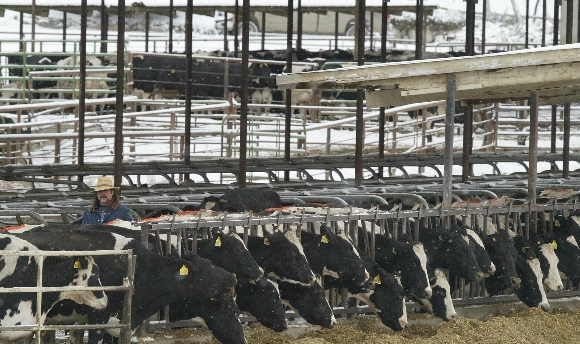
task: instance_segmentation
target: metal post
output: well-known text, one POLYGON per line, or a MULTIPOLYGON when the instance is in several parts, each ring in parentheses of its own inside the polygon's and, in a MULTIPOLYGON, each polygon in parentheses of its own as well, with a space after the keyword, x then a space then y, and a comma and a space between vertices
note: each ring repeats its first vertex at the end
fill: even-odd
POLYGON ((239 178, 238 183, 240 188, 244 188, 246 186, 247 152, 247 125, 248 103, 248 81, 249 69, 248 65, 249 57, 249 30, 250 8, 250 0, 243 0, 242 41, 242 62, 241 77, 243 81, 240 94, 241 98, 240 131, 240 137, 239 178))
POLYGON ((470 161, 470 154, 472 153, 473 139, 473 106, 471 102, 469 102, 464 117, 463 142, 462 169, 462 182, 468 182, 471 170, 470 161))
POLYGON ((455 101, 456 87, 456 78, 454 74, 449 74, 447 77, 447 87, 446 108, 445 131, 445 146, 444 169, 443 192, 443 208, 448 208, 451 204, 451 198, 453 158, 453 148, 454 126, 455 101))
POLYGON ((525 34, 525 49, 528 49, 529 47, 529 4, 529 0, 526 0, 526 15, 525 34))
POLYGON ((466 5, 466 39, 465 52, 467 56, 475 56, 474 44, 475 46, 475 0, 467 0, 466 5))
POLYGON ((80 169, 84 166, 85 136, 85 115, 86 109, 85 105, 86 87, 86 40, 87 18, 87 0, 81 0, 81 40, 79 50, 80 48, 80 81, 79 88, 80 86, 79 105, 78 111, 79 121, 78 144, 78 165, 80 169))
MULTIPOLYGON (((189 165, 191 161, 191 113, 192 83, 191 79, 192 71, 192 27, 193 5, 193 0, 188 0, 187 3, 185 23, 186 27, 185 38, 186 57, 185 76, 185 114, 184 112, 185 120, 184 127, 185 131, 184 136, 184 146, 183 150, 184 156, 184 165, 189 165)), ((189 176, 184 176, 184 179, 188 179, 189 176)), ((227 26, 227 21, 223 23, 227 26)))
POLYGON ((173 52, 173 29, 174 29, 173 25, 174 5, 174 1, 170 0, 169 9, 169 37, 168 48, 168 52, 171 53, 173 52))
MULTIPOLYGON (((539 91, 531 91, 530 96, 530 128, 529 151, 528 183, 528 199, 532 208, 536 203, 536 193, 537 171, 537 156, 538 134, 538 124, 539 102, 539 91)), ((533 211, 530 215, 529 228, 525 228, 528 234, 531 228, 535 231, 537 224, 537 213, 533 211)))
POLYGON ((66 52, 66 31, 67 25, 66 27, 67 19, 67 12, 64 12, 63 10, 63 26, 62 30, 63 48, 62 52, 66 52))
MULTIPOLYGON (((115 172, 114 177, 114 182, 115 186, 120 186, 122 179, 123 149, 123 104, 123 96, 125 80, 124 69, 124 63, 117 63, 116 97, 115 137, 114 149, 115 153, 114 162, 114 168, 115 172)), ((124 61, 125 25, 125 0, 119 0, 118 5, 118 26, 117 49, 117 61, 124 61)))
MULTIPOLYGON (((292 105, 291 101, 292 95, 292 89, 285 89, 285 138, 284 155, 285 161, 290 161, 291 136, 290 134, 292 114, 292 105)), ((292 49, 293 27, 293 0, 288 0, 287 36, 286 69, 288 73, 292 73, 292 66, 293 58, 292 49)), ((284 173, 284 181, 290 181, 290 171, 286 170, 284 173)))
POLYGON ((101 41, 100 52, 105 53, 108 51, 108 46, 107 42, 108 38, 108 14, 106 10, 105 1, 106 0, 101 0, 101 4, 100 8, 101 14, 101 41))
POLYGON ((486 28, 487 8, 487 0, 483 0, 483 4, 482 21, 482 36, 481 49, 481 53, 484 54, 486 50, 486 28))
MULTIPOLYGON (((364 90, 358 86, 357 90, 356 131, 355 165, 355 186, 362 186, 362 160, 364 141, 364 121, 363 116, 364 90)), ((357 41, 356 43, 358 55, 358 65, 363 67, 365 59, 365 32, 366 28, 365 21, 365 16, 366 0, 357 0, 358 23, 357 32, 357 41)))
POLYGON ((297 27, 296 29, 297 33, 296 46, 296 50, 298 51, 302 50, 302 44, 303 26, 303 22, 302 1, 298 0, 297 7, 297 27))
POLYGON ((416 15, 415 38, 415 59, 420 61, 423 57, 423 31, 424 13, 423 0, 417 0, 416 7, 416 15))
MULTIPOLYGON (((381 46, 380 59, 381 63, 386 62, 387 52, 387 28, 388 4, 389 0, 382 0, 381 23, 381 46)), ((386 122, 385 113, 385 107, 379 107, 379 135, 378 152, 378 156, 381 160, 385 155, 385 126, 386 122)), ((382 179, 384 171, 381 165, 378 170, 378 175, 382 179)))

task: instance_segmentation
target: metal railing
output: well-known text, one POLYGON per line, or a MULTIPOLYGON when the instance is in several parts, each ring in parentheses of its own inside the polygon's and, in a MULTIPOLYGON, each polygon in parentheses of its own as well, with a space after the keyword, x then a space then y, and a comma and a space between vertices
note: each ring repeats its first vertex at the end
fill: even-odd
POLYGON ((35 313, 36 325, 0 326, 0 331, 34 331, 36 334, 36 343, 41 344, 41 331, 52 330, 74 330, 97 329, 121 329, 121 334, 120 338, 122 343, 129 344, 131 340, 131 302, 133 286, 134 272, 134 257, 131 249, 127 250, 74 251, 10 251, 6 250, 2 251, 2 256, 24 256, 37 257, 38 268, 37 281, 37 287, 16 286, 14 287, 0 287, 0 293, 36 293, 36 309, 35 313), (124 305, 122 319, 118 324, 62 325, 42 325, 42 312, 42 294, 48 292, 61 292, 64 291, 73 291, 77 292, 98 291, 120 291, 124 292, 124 305), (117 286, 105 286, 95 287, 73 286, 49 287, 43 286, 44 257, 79 256, 104 256, 106 255, 127 255, 127 276, 123 278, 123 285, 117 286))

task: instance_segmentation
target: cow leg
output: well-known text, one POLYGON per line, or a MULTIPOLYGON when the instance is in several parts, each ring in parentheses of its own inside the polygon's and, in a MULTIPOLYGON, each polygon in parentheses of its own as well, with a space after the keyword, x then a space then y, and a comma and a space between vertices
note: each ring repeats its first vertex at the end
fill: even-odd
POLYGON ((69 333, 69 340, 70 344, 83 344, 84 334, 84 330, 70 330, 69 333))

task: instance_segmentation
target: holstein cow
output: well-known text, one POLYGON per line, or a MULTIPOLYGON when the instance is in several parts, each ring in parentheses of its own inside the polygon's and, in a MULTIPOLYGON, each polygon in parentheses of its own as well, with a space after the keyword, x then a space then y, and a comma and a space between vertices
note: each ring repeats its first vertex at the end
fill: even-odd
POLYGON ((234 232, 226 234, 216 228, 212 229, 212 239, 201 239, 197 240, 197 252, 200 256, 209 260, 214 264, 230 272, 234 273, 238 277, 257 281, 265 273, 258 264, 246 247, 242 239, 234 232))
POLYGON ((221 197, 211 196, 205 197, 200 205, 201 210, 202 209, 217 211, 238 212, 252 211, 255 213, 261 212, 269 208, 277 208, 281 207, 281 201, 279 196, 274 190, 266 189, 239 188, 226 191, 221 197))
POLYGON ((473 252, 477 261, 478 265, 483 273, 487 276, 495 274, 496 268, 492 261, 489 255, 485 249, 485 246, 479 234, 468 227, 464 226, 456 229, 461 233, 473 252))
POLYGON ((550 306, 546 296, 543 284, 543 275, 539 260, 536 256, 536 253, 531 243, 522 236, 519 235, 514 238, 514 242, 518 255, 516 262, 516 270, 521 280, 520 288, 515 288, 515 293, 521 301, 529 307, 540 307, 546 311, 550 311, 550 306))
MULTIPOLYGON (((99 276, 99 269, 92 257, 79 257, 64 256, 60 257, 45 257, 42 284, 45 287, 75 286, 96 287, 102 286, 99 276)), ((38 258, 29 256, 1 255, 0 260, 1 264, 0 273, 0 287, 8 288, 21 287, 37 287, 38 269, 38 258)), ((0 298, 0 326, 32 325, 36 324, 37 293, 4 293, 0 298)), ((81 306, 85 305, 95 311, 104 309, 108 302, 108 297, 101 291, 64 291, 43 293, 40 311, 40 324, 44 323, 48 312, 54 307, 61 308, 68 302, 81 306)), ((0 249, 4 251, 13 251, 30 252, 39 250, 36 246, 27 241, 8 234, 0 234, 0 249)), ((2 331, 0 335, 0 343, 8 343, 25 342, 30 343, 33 333, 26 331, 2 331)))
POLYGON ((246 344, 243 328, 238 317, 240 312, 232 294, 225 293, 211 298, 212 299, 196 300, 189 298, 175 301, 170 304, 169 309, 169 321, 173 322, 195 318, 205 324, 211 332, 221 343, 228 344, 246 344))
MULTIPOLYGON (((106 73, 99 73, 87 75, 85 80, 86 98, 97 99, 95 98, 106 96, 106 93, 100 92, 98 90, 108 90, 110 89, 107 83, 104 79, 108 77, 106 73)), ((72 99, 72 90, 78 87, 78 81, 76 87, 74 87, 73 82, 69 79, 61 79, 57 81, 56 87, 59 89, 58 95, 60 99, 72 99), (71 92, 67 91, 71 89, 71 92)), ((58 61, 57 64, 61 69, 72 69, 77 68, 80 63, 80 57, 71 56, 69 57, 58 61)), ((102 66, 101 60, 95 57, 87 57, 86 62, 87 66, 91 66, 98 67, 102 66)))
MULTIPOLYGON (((400 275, 388 273, 377 264, 366 254, 359 250, 359 254, 363 261, 365 267, 370 274, 373 281, 372 289, 366 292, 360 288, 349 288, 349 297, 353 297, 367 304, 372 311, 378 315, 384 325, 396 331, 403 331, 408 323, 407 316, 405 298, 405 292, 400 281, 400 275)), ((326 288, 344 288, 346 284, 340 279, 336 279, 326 276, 324 282, 326 288)))
POLYGON ((331 328, 337 323, 333 312, 328 302, 324 289, 319 280, 310 285, 306 286, 294 283, 279 281, 279 288, 282 301, 310 324, 317 325, 327 328, 331 328))
POLYGON ((518 254, 514 246, 514 243, 508 232, 504 230, 497 230, 496 232, 481 236, 487 251, 492 261, 496 267, 496 271, 493 275, 486 278, 485 287, 488 293, 492 296, 496 295, 508 288, 518 288, 521 282, 516 270, 516 261, 518 254))
MULTIPOLYGON (((131 319, 131 328, 134 329, 164 306, 176 300, 191 297, 206 299, 231 291, 237 282, 234 275, 214 265, 208 260, 195 256, 187 260, 161 256, 148 250, 138 241, 108 232, 106 228, 101 232, 98 227, 108 227, 104 225, 93 225, 91 230, 74 230, 79 226, 60 224, 50 224, 25 233, 13 234, 36 245, 41 250, 93 250, 132 249, 137 258, 135 265, 134 292, 132 300, 131 319)), ((92 312, 77 320, 86 321, 93 324, 119 322, 123 308, 123 293, 111 293, 107 307, 102 310, 92 312)), ((94 259, 99 265, 107 267, 107 273, 100 276, 104 285, 123 285, 123 278, 127 275, 125 258, 119 257, 99 256, 94 259)), ((103 338, 104 332, 100 330, 89 330, 89 343, 96 343, 103 338)), ((119 330, 110 329, 106 330, 115 337, 119 337, 119 330)))
POLYGON ((432 291, 432 295, 426 299, 415 298, 416 301, 426 310, 430 313, 446 321, 450 321, 450 319, 455 317, 456 313, 451 296, 451 288, 444 270, 442 269, 435 269, 433 276, 430 280, 430 283, 432 291))
POLYGON ((264 237, 248 236, 248 249, 258 264, 264 269, 266 273, 280 280, 288 282, 301 284, 306 286, 312 284, 316 279, 305 256, 303 248, 294 230, 290 230, 285 232, 276 229, 271 234, 267 231, 263 231, 264 237))
POLYGON ((236 288, 236 303, 242 311, 247 312, 256 318, 257 321, 266 327, 278 332, 285 331, 288 327, 285 315, 285 308, 282 302, 281 295, 276 282, 269 279, 263 276, 264 282, 257 283, 247 279, 239 279, 236 288))
MULTIPOLYGON (((382 234, 375 234, 375 262, 382 268, 391 273, 401 272, 401 282, 407 296, 424 299, 431 297, 432 292, 427 272, 427 257, 422 243, 410 241, 400 241, 382 234)), ((361 233, 358 238, 362 238, 361 233)), ((362 241, 359 240, 359 246, 362 241)))
POLYGON ((558 248, 555 240, 546 243, 541 236, 535 235, 530 242, 535 251, 536 256, 539 260, 543 275, 543 283, 545 288, 552 291, 563 291, 563 284, 560 273, 558 269, 559 260, 556 252, 558 248))
POLYGON ((304 231, 301 232, 301 240, 306 257, 313 272, 321 276, 325 275, 336 278, 339 278, 350 286, 356 287, 360 287, 363 292, 369 292, 369 285, 368 283, 370 276, 368 272, 365 268, 356 248, 350 240, 343 233, 339 234, 335 234, 326 224, 320 223, 315 223, 315 227, 319 226, 320 234, 304 231))
MULTIPOLYGON (((580 249, 575 239, 572 235, 562 238, 558 235, 545 235, 541 237, 544 242, 550 242, 553 246, 558 259, 558 270, 565 276, 561 277, 575 283, 580 283, 580 249)), ((558 231, 554 231, 555 234, 558 231)))

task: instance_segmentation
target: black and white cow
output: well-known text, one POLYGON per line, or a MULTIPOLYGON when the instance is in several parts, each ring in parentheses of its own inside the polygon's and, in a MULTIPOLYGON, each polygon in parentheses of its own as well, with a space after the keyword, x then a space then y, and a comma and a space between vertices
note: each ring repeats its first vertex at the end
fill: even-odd
POLYGON ((485 248, 485 246, 479 234, 470 228, 465 226, 457 230, 463 235, 465 240, 468 244, 472 250, 474 254, 478 264, 481 270, 487 276, 492 275, 496 272, 496 268, 485 248))
POLYGON ((558 260, 558 270, 564 275, 563 278, 575 283, 580 283, 580 249, 573 235, 566 235, 562 233, 556 234, 558 232, 555 227, 554 234, 550 235, 545 235, 541 237, 544 243, 545 242, 551 243, 555 249, 558 260))
POLYGON ((200 256, 209 260, 214 264, 230 272, 234 273, 238 277, 257 281, 265 272, 258 264, 246 247, 242 239, 235 232, 225 233, 215 227, 212 231, 212 239, 197 239, 197 252, 200 256))
POLYGON ((292 283, 297 283, 305 285, 311 285, 316 279, 312 271, 305 255, 303 247, 294 230, 283 232, 277 229, 270 233, 267 231, 263 231, 264 237, 248 236, 248 249, 258 264, 264 269, 266 273, 280 280, 292 283))
POLYGON ((200 208, 203 209, 216 211, 239 212, 252 211, 255 213, 262 212, 269 208, 278 208, 282 206, 279 195, 274 190, 267 189, 237 188, 226 191, 223 195, 218 197, 214 196, 209 196, 203 199, 200 208))
MULTIPOLYGON (((432 293, 427 271, 427 257, 422 243, 411 241, 410 240, 400 241, 382 234, 375 234, 375 262, 389 273, 401 272, 401 281, 406 294, 410 297, 415 297, 423 299, 429 298, 432 293)), ((363 238, 360 234, 358 238, 363 238)))
POLYGON ((319 223, 315 223, 315 228, 318 224, 320 234, 304 231, 301 232, 301 242, 303 246, 306 257, 313 272, 321 276, 329 276, 335 278, 339 278, 345 283, 352 287, 361 287, 365 293, 369 291, 369 280, 370 276, 368 272, 365 268, 357 249, 353 244, 350 239, 343 234, 336 234, 325 224, 319 223))
POLYGON ((488 293, 492 296, 497 295, 504 290, 508 288, 518 288, 521 282, 516 270, 516 261, 518 254, 515 248, 513 240, 507 231, 503 230, 498 230, 481 237, 492 262, 496 265, 496 271, 493 275, 486 278, 485 287, 488 293))
POLYGON ((236 303, 242 311, 247 312, 256 318, 256 320, 266 327, 278 332, 285 331, 288 327, 285 310, 278 287, 278 283, 263 276, 264 282, 257 283, 246 279, 239 279, 236 288, 236 303))
POLYGON ((173 301, 169 306, 169 321, 173 322, 192 319, 202 322, 219 341, 224 344, 243 344, 247 343, 244 334, 243 328, 239 318, 240 311, 233 296, 226 292, 225 294, 217 295, 209 299, 195 299, 189 298, 173 301))
POLYGON ((445 321, 449 321, 457 315, 452 301, 451 292, 451 288, 444 270, 442 269, 435 269, 431 278, 430 283, 432 294, 428 299, 413 298, 427 311, 445 321))
POLYGON ((295 313, 299 315, 310 324, 321 326, 327 328, 332 328, 336 323, 335 317, 326 297, 325 291, 319 280, 308 286, 288 282, 280 281, 278 286, 283 303, 293 309, 295 313))
POLYGON ((430 268, 434 270, 440 268, 444 269, 455 275, 465 279, 470 282, 480 280, 485 276, 481 270, 473 252, 468 245, 464 238, 460 233, 441 228, 431 230, 423 227, 419 232, 419 241, 422 242, 428 257, 428 264, 430 268))
MULTIPOLYGON (((132 249, 136 258, 131 318, 131 327, 134 329, 159 310, 173 301, 189 297, 203 298, 207 299, 231 291, 237 282, 234 275, 214 265, 209 261, 196 255, 187 260, 161 256, 148 250, 138 241, 109 232, 105 227, 102 232, 97 229, 108 226, 92 226, 93 230, 74 230, 79 226, 60 224, 51 224, 25 233, 13 234, 36 245, 41 250, 108 250, 117 249, 121 250, 132 249)), ((110 293, 107 307, 102 310, 92 312, 79 319, 92 324, 107 323, 116 323, 120 321, 123 308, 123 293, 110 293)), ((127 274, 127 264, 124 258, 120 257, 99 256, 94 259, 99 265, 107 267, 106 273, 101 273, 102 285, 123 286, 123 279, 127 274)), ((89 344, 97 343, 104 335, 102 330, 89 330, 89 344)), ((119 337, 119 330, 106 330, 115 337, 119 337)))
POLYGON ((558 246, 555 240, 546 243, 542 236, 537 235, 530 240, 530 242, 535 251, 536 255, 539 260, 543 275, 543 284, 546 289, 556 292, 564 290, 560 272, 558 269, 559 259, 556 253, 558 246))
POLYGON ((516 270, 521 281, 520 286, 514 290, 520 300, 529 307, 540 307, 546 311, 550 311, 550 306, 545 293, 543 282, 543 274, 539 260, 536 256, 534 248, 530 242, 522 236, 520 234, 514 238, 514 244, 518 254, 516 261, 516 270))
MULTIPOLYGON (((46 257, 43 263, 42 284, 45 287, 75 286, 98 287, 102 286, 99 276, 99 268, 92 257, 79 257, 64 256, 60 257, 46 257)), ((30 256, 0 255, 0 287, 8 288, 21 287, 36 287, 39 271, 38 258, 30 256)), ((4 293, 0 298, 0 326, 36 325, 37 293, 4 293)), ((104 309, 108 303, 108 296, 103 291, 64 291, 43 293, 40 311, 40 324, 45 323, 47 315, 53 308, 61 309, 66 305, 76 305, 88 307, 95 311, 104 309)), ((31 252, 40 250, 35 245, 27 241, 8 234, 0 234, 0 250, 5 251, 31 252)), ((25 331, 2 331, 0 335, 0 342, 5 343, 28 342, 32 340, 33 333, 25 331)))
MULTIPOLYGON (((366 254, 359 250, 359 254, 363 261, 365 267, 370 274, 374 282, 370 291, 366 291, 357 286, 349 288, 349 297, 353 297, 368 305, 371 310, 379 317, 384 325, 395 331, 403 331, 408 323, 405 299, 405 292, 401 284, 400 275, 388 273, 377 264, 366 254)), ((324 282, 326 288, 348 288, 348 284, 346 284, 341 280, 326 276, 324 282)))

